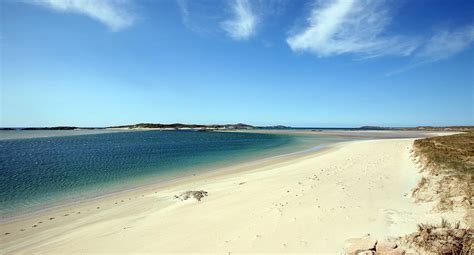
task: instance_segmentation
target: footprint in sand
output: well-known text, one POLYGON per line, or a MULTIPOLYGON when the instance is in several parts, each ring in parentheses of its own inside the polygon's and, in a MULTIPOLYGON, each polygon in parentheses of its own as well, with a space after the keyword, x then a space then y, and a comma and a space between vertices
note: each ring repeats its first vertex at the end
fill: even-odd
POLYGON ((55 218, 54 217, 50 217, 49 220, 54 220, 55 218))

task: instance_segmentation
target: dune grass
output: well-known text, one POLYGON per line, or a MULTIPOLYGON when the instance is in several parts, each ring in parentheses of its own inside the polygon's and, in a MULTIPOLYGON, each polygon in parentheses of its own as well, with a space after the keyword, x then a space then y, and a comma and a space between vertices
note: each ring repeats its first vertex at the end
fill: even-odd
POLYGON ((414 148, 427 160, 426 164, 436 173, 440 171, 447 173, 458 175, 461 178, 472 178, 472 174, 474 173, 474 131, 465 133, 447 136, 443 136, 421 139, 415 141, 414 148))
POLYGON ((474 172, 474 132, 468 132, 466 133, 421 139, 415 141, 413 146, 415 155, 418 157, 424 171, 428 173, 419 182, 417 186, 412 192, 415 198, 423 196, 422 192, 433 191, 438 199, 438 203, 437 208, 441 210, 451 209, 455 206, 455 202, 461 200, 460 204, 468 208, 472 208, 473 202, 474 172))
POLYGON ((435 209, 442 210, 450 210, 457 206, 465 207, 466 211, 465 220, 467 226, 463 229, 459 223, 451 224, 443 219, 440 224, 419 224, 416 232, 406 236, 406 241, 410 246, 415 248, 420 252, 428 254, 472 254, 474 250, 473 232, 472 228, 473 218, 472 216, 474 176, 474 133, 473 131, 460 134, 434 137, 416 140, 413 146, 414 155, 418 158, 418 163, 421 163, 422 169, 426 174, 422 177, 413 191, 413 196, 420 201, 438 201, 435 209))
POLYGON ((416 249, 418 252, 426 254, 457 254, 468 255, 472 254, 474 242, 473 239, 473 231, 469 228, 462 228, 459 222, 452 224, 444 219, 443 218, 440 224, 419 224, 417 231, 405 237, 405 241, 412 247, 416 249))

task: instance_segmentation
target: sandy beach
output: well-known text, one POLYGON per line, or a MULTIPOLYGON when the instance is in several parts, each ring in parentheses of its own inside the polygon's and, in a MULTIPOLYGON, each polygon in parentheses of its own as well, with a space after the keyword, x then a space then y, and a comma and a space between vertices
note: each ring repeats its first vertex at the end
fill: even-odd
POLYGON ((387 1, 367 0, 220 0, 0 0, 0 255, 33 254, 259 254, 430 255, 474 255, 474 0, 387 1))
POLYGON ((460 212, 452 212, 441 215, 432 211, 432 205, 428 203, 414 203, 410 196, 411 190, 419 179, 419 170, 411 157, 412 138, 347 142, 338 144, 326 150, 301 156, 270 161, 235 171, 192 177, 163 186, 149 186, 14 220, 1 223, 0 250, 1 254, 30 253, 52 254, 91 253, 260 253, 268 252, 283 253, 301 252, 310 253, 342 253, 344 240, 369 234, 380 238, 403 235, 415 230, 417 222, 438 222, 442 216, 448 219, 461 219, 460 212), (199 202, 193 198, 185 200, 180 195, 185 191, 202 191, 208 192, 199 202))

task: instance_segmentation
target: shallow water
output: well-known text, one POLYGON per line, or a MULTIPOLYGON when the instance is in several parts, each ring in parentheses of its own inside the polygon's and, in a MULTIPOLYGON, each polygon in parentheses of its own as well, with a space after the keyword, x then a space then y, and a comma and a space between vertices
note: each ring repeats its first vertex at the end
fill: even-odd
POLYGON ((84 129, 68 130, 22 130, 16 129, 18 130, 0 130, 0 140, 13 139, 39 138, 44 137, 68 136, 79 135, 99 134, 106 133, 120 132, 124 132, 124 130, 100 129, 92 129, 88 130, 84 129))
POLYGON ((311 136, 266 134, 226 132, 162 131, 144 131, 142 132, 119 132, 70 136, 53 136, 38 138, 0 140, 0 213, 3 218, 24 211, 32 211, 60 201, 94 196, 136 185, 165 180, 239 163, 308 149, 325 144, 342 141, 338 138, 311 136))

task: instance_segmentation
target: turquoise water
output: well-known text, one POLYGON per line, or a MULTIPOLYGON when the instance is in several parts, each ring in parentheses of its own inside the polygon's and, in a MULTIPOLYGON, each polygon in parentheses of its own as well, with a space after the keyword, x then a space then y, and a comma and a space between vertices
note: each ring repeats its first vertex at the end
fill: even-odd
POLYGON ((308 149, 323 144, 339 141, 341 139, 314 136, 308 137, 302 136, 228 132, 159 131, 158 131, 146 131, 142 132, 128 132, 33 138, 0 140, 0 213, 2 217, 46 207, 60 201, 94 196, 142 184, 166 180, 195 173, 199 171, 213 170, 221 166, 308 149))
POLYGON ((110 133, 125 132, 122 130, 98 129, 94 129, 90 130, 0 130, 0 140, 11 139, 39 138, 46 137, 66 136, 79 135, 99 134, 106 133, 110 133))

